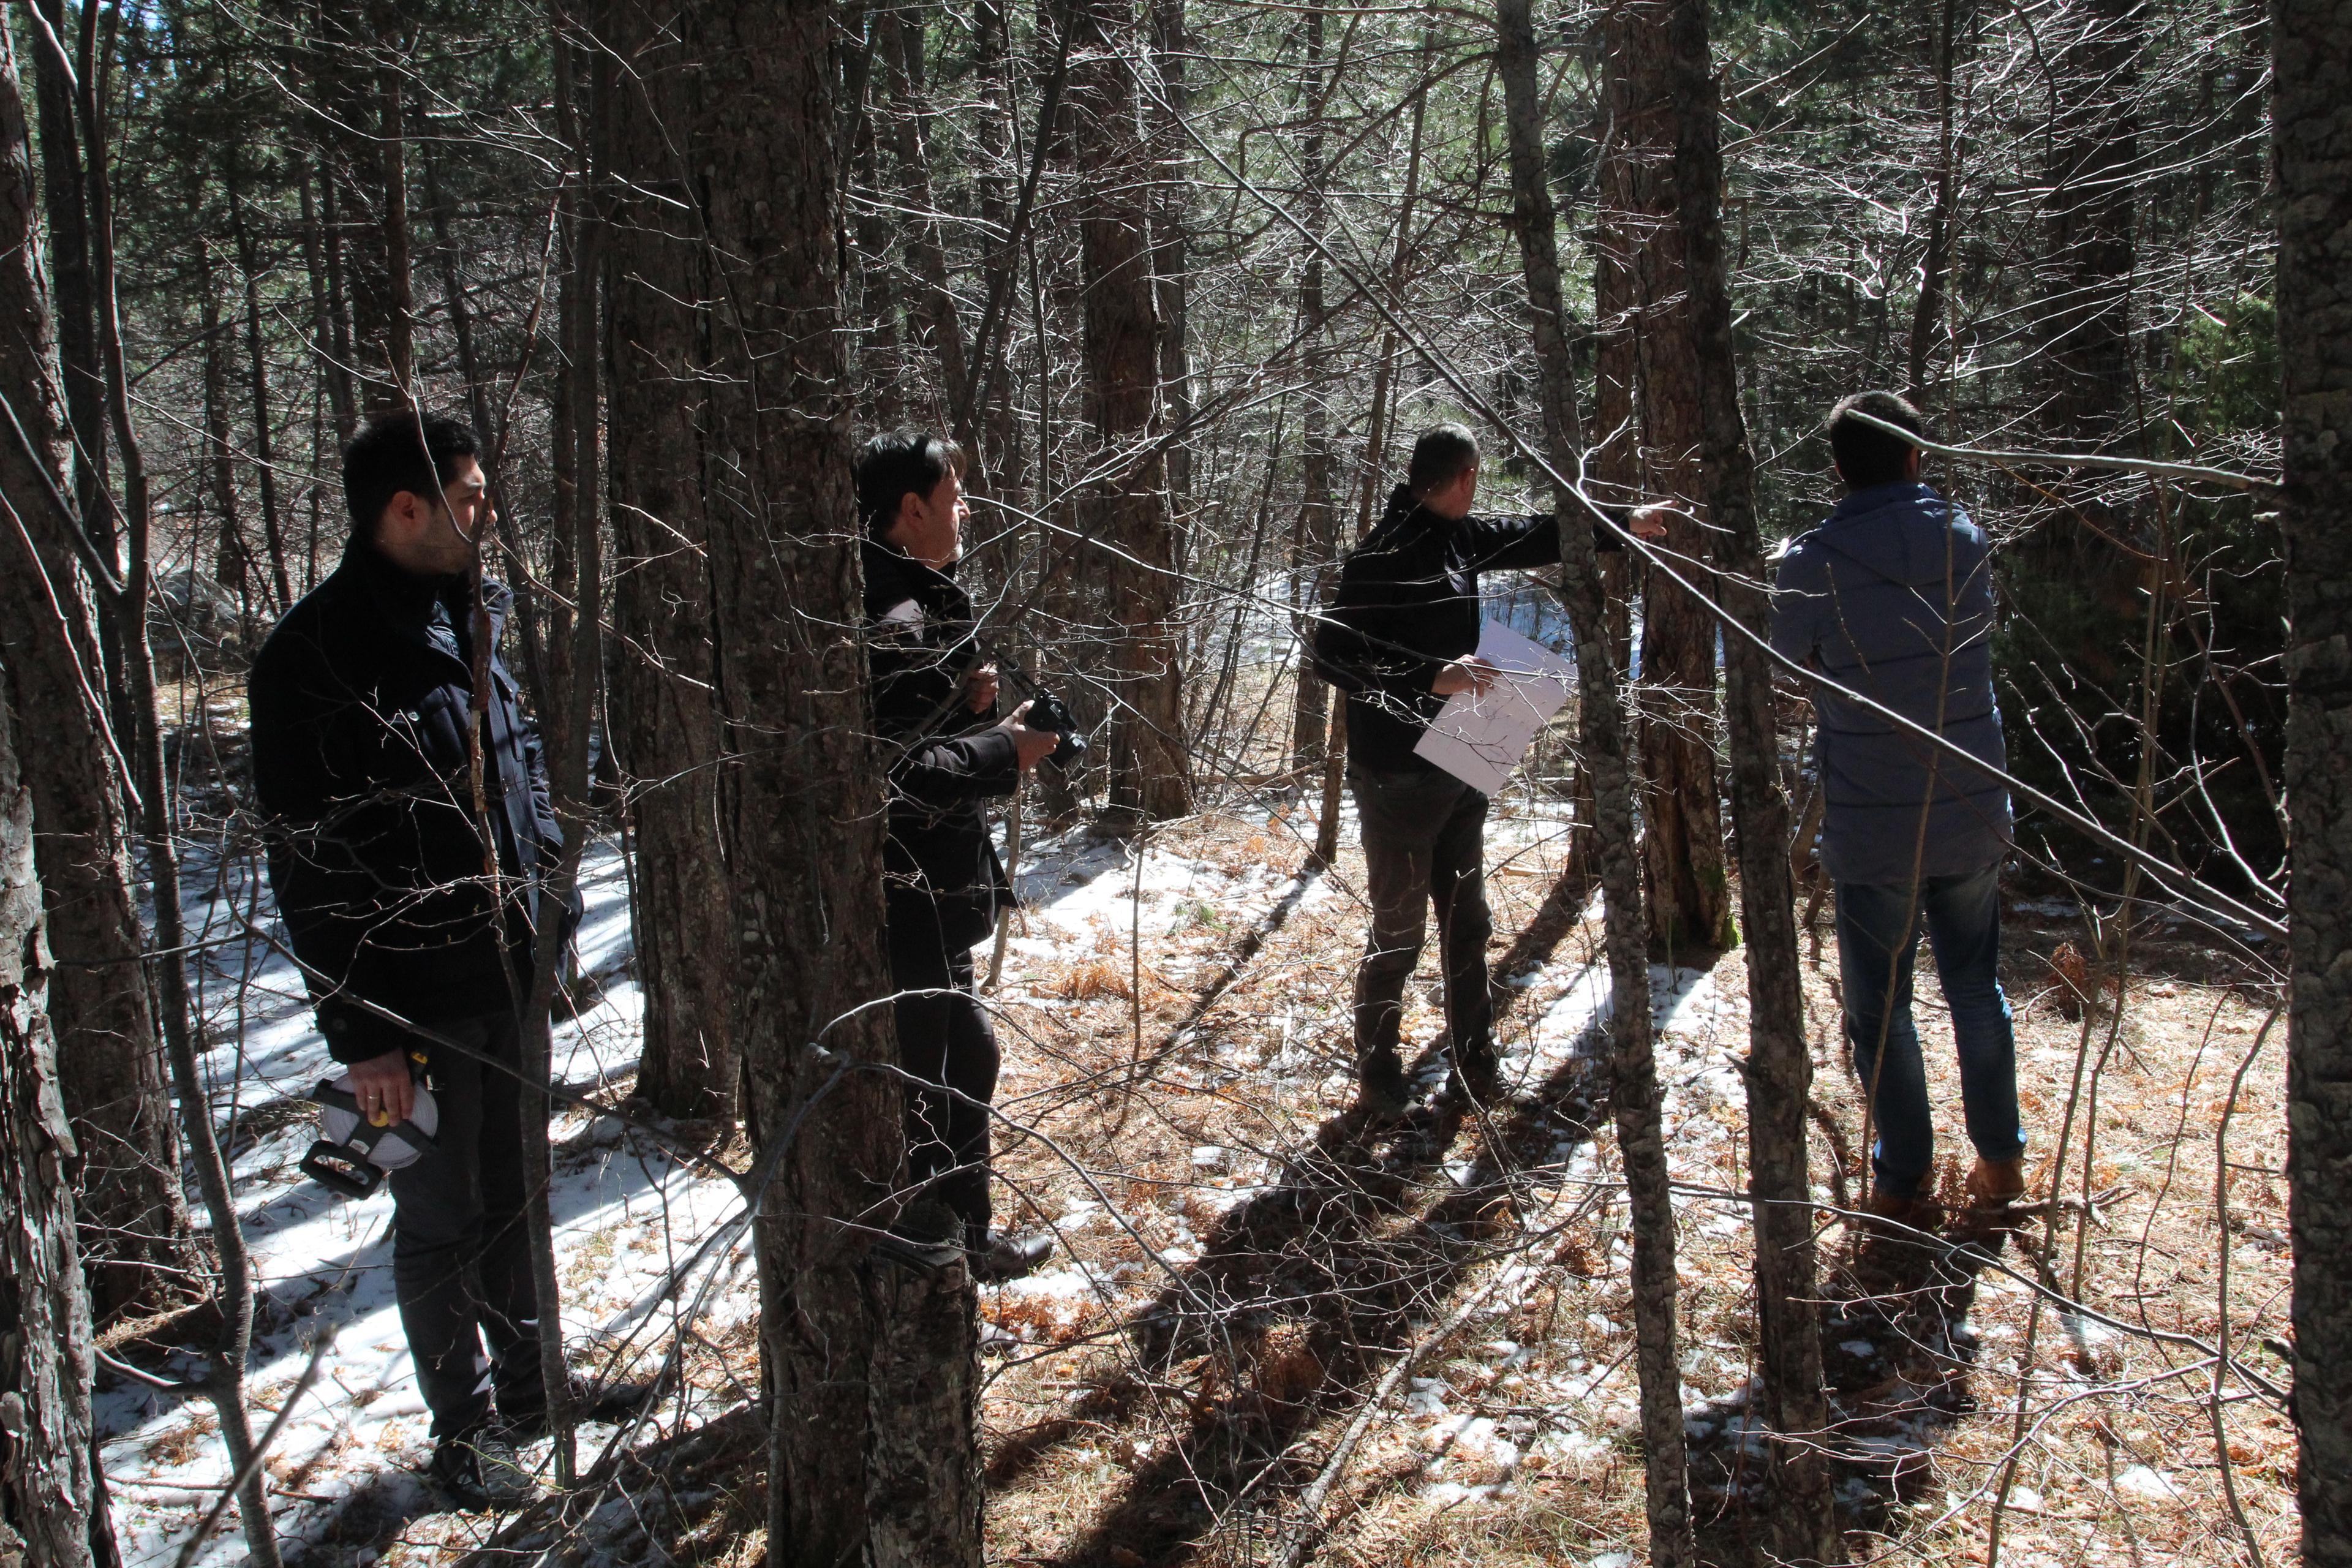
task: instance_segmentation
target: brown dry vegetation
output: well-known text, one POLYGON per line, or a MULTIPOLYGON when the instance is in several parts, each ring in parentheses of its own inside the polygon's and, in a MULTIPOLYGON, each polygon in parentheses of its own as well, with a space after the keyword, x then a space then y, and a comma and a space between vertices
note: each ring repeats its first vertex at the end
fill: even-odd
MULTIPOLYGON (((1597 919, 1548 905, 1566 843, 1556 810, 1505 802, 1490 836, 1497 980, 1516 981, 1503 1026, 1513 1059, 1494 1104, 1430 1112, 1377 1137, 1350 1118, 1346 997, 1361 930, 1351 851, 1328 879, 1305 876, 1301 822, 1276 805, 1206 816, 1153 834, 1144 847, 1142 1007, 1133 1005, 1133 846, 1105 840, 1070 856, 1071 927, 1043 908, 1015 929, 996 1002, 1007 1063, 998 1104, 1012 1124, 998 1154, 1009 1218, 1054 1228, 1063 1251, 1039 1279, 985 1293, 990 1560, 1040 1564, 1266 1563, 1297 1542, 1331 1564, 1580 1563, 1641 1549, 1643 1511, 1633 1401, 1625 1226, 1598 1079, 1547 1014, 1596 960, 1597 919), (1302 1500, 1380 1391, 1310 1529, 1302 1500)), ((1920 1263, 1905 1295, 1861 1305, 1836 1203, 1854 1192, 1861 1114, 1852 1078, 1836 1057, 1835 941, 1826 930, 1804 978, 1818 1071, 1815 1170, 1822 1214, 1843 1501, 1858 1552, 1981 1563, 1997 1527, 2004 1563, 2243 1562, 2245 1551, 2217 1458, 2212 1356, 2225 1234, 2231 1354, 2276 1384, 2286 1282, 2280 1034, 2253 1054, 2269 1006, 2179 927, 2142 924, 2126 981, 2072 1022, 2048 955, 2089 933, 2053 899, 2012 897, 2004 973, 2014 1004, 2036 1194, 2048 1195, 2060 1123, 2075 1111, 2059 1194, 1988 1269, 1920 1263), (2023 1283, 2037 1272, 2113 1323, 2062 1313, 2023 1283), (2227 1136, 2226 1228, 2213 1183, 2225 1105, 2243 1067, 2227 1136)), ((1685 1396, 1710 1556, 1738 1558, 1758 1468, 1739 1446, 1739 1397, 1755 1353, 1738 1062, 1745 1048, 1743 955, 1682 975, 1660 1039, 1670 1147, 1680 1183, 1685 1396)), ((640 1456, 685 1502, 647 1518, 683 1562, 739 1562, 754 1548, 756 1447, 706 1440, 685 1470, 640 1456)), ((2292 1431, 2276 1401, 2233 1374, 2218 1405, 2239 1507, 2273 1562, 2294 1542, 2292 1431)), ((1937 1098, 1943 1181, 1954 1189, 1964 1164, 1948 1035, 1931 973, 1922 973, 1920 1011, 1937 1098)), ((745 1323, 688 1354, 689 1377, 718 1400, 755 1354, 745 1323)), ((1426 965, 1407 1014, 1408 1038, 1430 1041, 1441 1026, 1426 965)))

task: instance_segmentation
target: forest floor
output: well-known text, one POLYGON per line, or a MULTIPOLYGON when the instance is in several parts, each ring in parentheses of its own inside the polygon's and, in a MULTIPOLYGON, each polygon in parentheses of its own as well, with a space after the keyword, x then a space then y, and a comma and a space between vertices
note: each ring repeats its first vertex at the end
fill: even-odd
MULTIPOLYGON (((1238 796, 1136 841, 1080 829, 1032 843, 1017 868, 1024 898, 991 998, 1006 1061, 997 1105, 1026 1131, 999 1143, 1003 1216, 1055 1232, 1060 1252, 1038 1276, 983 1293, 989 1560, 1008 1564, 1263 1564, 1299 1549, 1329 1564, 1630 1564, 1645 1557, 1623 1203, 1594 1041, 1609 1004, 1596 910, 1553 900, 1568 838, 1559 806, 1515 789, 1497 803, 1487 846, 1506 1071, 1486 1103, 1436 1105, 1377 1135, 1351 1117, 1348 993, 1364 925, 1353 847, 1328 875, 1306 870, 1314 801, 1238 796)), ((2263 1001, 2179 922, 2142 920, 2126 988, 2070 1020, 2050 956, 2086 930, 2073 899, 2021 889, 2009 898, 2003 973, 2014 1005, 2034 1192, 2046 1197, 2061 1126, 2074 1110, 2063 1193, 1989 1268, 1920 1269, 1908 1294, 1859 1304, 1839 1206, 1854 1193, 1860 1102, 1838 1052, 1835 943, 1825 915, 1804 946, 1840 1500, 1858 1555, 2025 1564, 2244 1561, 2246 1527, 2273 1562, 2292 1552, 2294 1437, 2270 1385, 2285 1380, 2284 1042, 2263 1001), (2038 1277, 2092 1311, 2059 1310, 2030 1283, 2038 1277), (2213 1343, 2225 1329, 2235 1371, 2216 1384, 2213 1343)), ((389 1287, 388 1198, 337 1200, 294 1169, 313 1133, 305 1091, 329 1070, 289 969, 239 931, 269 916, 249 858, 218 852, 190 866, 192 928, 221 941, 202 961, 217 1124, 231 1130, 240 1205, 265 1291, 252 1382, 264 1422, 297 1392, 318 1335, 334 1336, 268 1460, 291 1556, 307 1564, 437 1563, 492 1543, 549 1542, 544 1515, 507 1525, 444 1511, 417 1478, 430 1447, 389 1287)), ((582 1460, 598 1489, 556 1555, 593 1563, 757 1562, 756 1300, 731 1184, 688 1167, 614 1114, 561 1114, 555 1211, 566 1323, 581 1359, 648 1373, 675 1348, 684 1384, 635 1434, 584 1428, 582 1460)), ((1739 1560, 1761 1455, 1742 1406, 1757 1349, 1745 1187, 1743 952, 1653 968, 1668 1147, 1677 1182, 1685 1426, 1710 1556, 1739 1560)), ((101 1375, 105 1465, 127 1563, 173 1563, 226 1474, 209 1410, 101 1375)), ((625 1099, 638 1046, 623 860, 606 842, 592 849, 583 957, 595 997, 557 1038, 558 1079, 610 1105, 625 1099)), ((1948 1186, 1965 1167, 1948 1024, 1928 966, 1919 994, 1948 1186)), ((112 1329, 112 1353, 164 1371, 190 1326, 169 1319, 112 1329)), ((1428 963, 1407 1002, 1410 1041, 1443 1034, 1428 963)), ((233 1514, 198 1560, 239 1560, 233 1514)), ((1443 1058, 1423 1051, 1422 1082, 1442 1085, 1443 1058)))

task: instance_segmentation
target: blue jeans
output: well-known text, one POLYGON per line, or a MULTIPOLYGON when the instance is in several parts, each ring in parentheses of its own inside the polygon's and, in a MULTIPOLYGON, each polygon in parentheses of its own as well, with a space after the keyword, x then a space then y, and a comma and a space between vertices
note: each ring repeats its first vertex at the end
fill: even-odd
POLYGON ((2015 1050, 2010 1007, 1997 978, 2000 920, 1997 863, 1971 874, 1923 879, 1915 894, 1910 886, 1838 883, 1835 891, 1846 1034, 1856 1072, 1874 1102, 1874 1190, 1891 1198, 1915 1197, 1932 1167, 1933 1132, 1921 1047, 1912 1016, 1914 957, 1923 920, 1953 1022, 1968 1134, 1979 1155, 1991 1161, 2017 1160, 2024 1149, 2015 1088, 2015 1050))

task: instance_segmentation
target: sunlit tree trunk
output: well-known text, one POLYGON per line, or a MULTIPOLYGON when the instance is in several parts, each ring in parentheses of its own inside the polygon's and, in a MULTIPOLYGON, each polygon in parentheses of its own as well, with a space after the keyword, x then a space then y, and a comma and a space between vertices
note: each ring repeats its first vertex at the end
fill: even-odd
MULTIPOLYGON (((1580 737, 1592 782, 1612 995, 1609 1051, 1611 1110, 1618 1135, 1634 1237, 1632 1286, 1650 1562, 1678 1568, 1695 1561, 1677 1357, 1676 1237, 1654 1058, 1640 879, 1632 831, 1633 795, 1615 663, 1606 655, 1607 617, 1589 514, 1563 486, 1553 490, 1566 597, 1576 637, 1580 737)), ((1528 286, 1549 455, 1556 470, 1571 473, 1577 423, 1556 235, 1557 216, 1544 160, 1535 40, 1528 0, 1497 0, 1498 68, 1505 89, 1516 227, 1528 286)))
POLYGON ((45 1568, 84 1568, 92 1563, 93 1528, 106 1528, 96 1501, 90 1390, 94 1369, 91 1326, 77 1249, 73 1194, 66 1173, 76 1148, 59 1095, 56 1042, 45 1009, 49 956, 43 934, 42 895, 35 867, 33 801, 18 765, 22 744, 8 687, 0 682, 0 1204, 9 1217, 0 1235, 0 1404, 11 1417, 0 1429, 0 1562, 24 1562, 45 1568))
POLYGON ((609 453, 614 559, 614 628, 619 647, 612 689, 614 738, 626 776, 635 879, 632 921, 646 1014, 637 1091, 667 1115, 699 1118, 731 1114, 737 1084, 726 844, 719 831, 721 789, 705 485, 705 405, 698 374, 709 354, 698 305, 706 256, 680 196, 690 189, 676 136, 693 102, 676 35, 677 5, 654 0, 611 6, 608 43, 634 64, 604 109, 618 203, 607 246, 610 331, 609 453))
POLYGON ((1085 552, 1077 570, 1092 573, 1098 563, 1109 590, 1103 612, 1110 647, 1109 797, 1112 809, 1150 820, 1185 815, 1192 809, 1192 784, 1182 724, 1182 630, 1174 618, 1181 596, 1169 505, 1166 460, 1156 444, 1165 426, 1160 394, 1160 344, 1151 249, 1152 172, 1139 115, 1135 68, 1137 40, 1131 0, 1077 0, 1070 89, 1083 273, 1085 354, 1091 411, 1104 476, 1089 486, 1082 512, 1087 531, 1115 550, 1085 552))
MULTIPOLYGON (((1602 242, 1621 258, 1634 372, 1633 406, 1639 457, 1632 479, 1639 499, 1670 505, 1665 549, 1700 561, 1711 554, 1705 509, 1696 357, 1685 243, 1677 216, 1672 167, 1674 121, 1655 4, 1628 0, 1608 11, 1603 26, 1610 166, 1603 180, 1602 242)), ((1716 627, 1710 613, 1659 574, 1652 573, 1643 601, 1641 700, 1644 871, 1652 942, 1672 950, 1729 945, 1731 924, 1717 763, 1716 627)))
POLYGON ((40 743, 22 751, 22 778, 42 826, 37 850, 48 913, 48 945, 60 963, 49 981, 47 1009, 59 1043, 58 1064, 66 1107, 76 1125, 71 1147, 93 1307, 103 1317, 156 1305, 185 1289, 194 1260, 156 1017, 143 967, 145 946, 129 858, 122 773, 107 710, 91 581, 77 552, 73 528, 48 498, 64 481, 45 280, 33 261, 34 207, 22 109, 12 73, 0 81, 0 313, 15 329, 0 336, 0 392, 36 446, 39 469, 14 438, 0 440, 0 482, 23 529, 0 521, 0 673, 19 714, 36 716, 40 743))
MULTIPOLYGON (((1790 859, 1790 814, 1781 782, 1771 663, 1754 639, 1725 632, 1727 733, 1748 984, 1750 1047, 1746 1075, 1762 1415, 1776 1440, 1768 1454, 1774 1491, 1762 1525, 1772 1555, 1788 1563, 1844 1562, 1824 1440, 1830 1420, 1824 1391, 1805 1121, 1811 1071, 1799 966, 1790 859)), ((1769 625, 1769 594, 1747 585, 1769 583, 1757 513, 1753 457, 1742 412, 1721 212, 1724 184, 1718 89, 1713 68, 1706 0, 1672 0, 1659 18, 1674 131, 1673 174, 1685 257, 1698 382, 1706 506, 1715 526, 1716 597, 1742 626, 1760 637, 1769 625)), ((1703 568, 1684 574, 1703 583, 1703 568)))
POLYGON ((879 1568, 976 1568, 981 1559, 975 1302, 961 1268, 929 1276, 892 1268, 870 1246, 875 1228, 891 1223, 904 1147, 889 1008, 866 1005, 887 993, 880 873, 885 815, 858 624, 862 595, 843 349, 832 6, 811 0, 707 0, 684 15, 699 93, 689 145, 710 252, 708 488, 719 689, 730 759, 720 809, 732 860, 740 1029, 758 1170, 769 1172, 755 1228, 761 1290, 761 1337, 770 1436, 768 1562, 782 1568, 863 1563, 879 1568))

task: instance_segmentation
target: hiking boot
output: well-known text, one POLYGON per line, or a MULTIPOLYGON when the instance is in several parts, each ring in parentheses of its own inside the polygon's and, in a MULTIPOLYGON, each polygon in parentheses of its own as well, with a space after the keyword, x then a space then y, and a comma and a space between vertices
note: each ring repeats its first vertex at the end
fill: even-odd
POLYGON ((1372 1058, 1359 1066, 1359 1094, 1355 1105, 1370 1123, 1384 1124, 1402 1119, 1412 1109, 1412 1096, 1400 1060, 1392 1054, 1372 1058))
POLYGON ((1971 1209, 2006 1209, 2026 1194, 2026 1186, 2022 1158, 1992 1161, 1979 1157, 1967 1178, 1966 1187, 1971 1209))
POLYGON ((872 1251, 881 1261, 920 1274, 936 1274, 967 1261, 963 1222, 945 1205, 933 1198, 921 1198, 908 1205, 891 1226, 873 1236, 872 1251))
POLYGON ((976 1283, 993 1285, 1025 1277, 1054 1255, 1055 1244, 1051 1237, 1043 1234, 1017 1235, 994 1231, 977 1240, 969 1249, 968 1267, 976 1283))
POLYGON ((2008 1234, 2019 1222, 2015 1205, 2027 1195, 2022 1159, 1994 1161, 1978 1158, 1965 1182, 1969 1204, 1953 1225, 1955 1234, 1970 1240, 1980 1240, 2008 1234))
POLYGON ((1911 1289, 1923 1282, 1937 1247, 1935 1238, 1945 1219, 1944 1209, 1932 1197, 1897 1196, 1874 1189, 1866 1201, 1855 1261, 1857 1280, 1873 1295, 1911 1289))
POLYGON ((1490 1038, 1454 1048, 1450 1053, 1449 1087, 1458 1096, 1483 1099, 1491 1093, 1499 1080, 1499 1057, 1490 1038))
POLYGON ((1874 1188, 1864 1203, 1864 1235, 1919 1246, 1922 1238, 1908 1233, 1922 1232, 1931 1236, 1944 1224, 1945 1211, 1934 1198, 1926 1196, 1896 1196, 1874 1188))
POLYGON ((513 1511, 529 1506, 542 1495, 535 1479, 520 1460, 514 1441, 504 1430, 484 1427, 467 1435, 437 1440, 429 1468, 429 1479, 459 1510, 477 1512, 513 1511))
MULTIPOLYGON (((594 1380, 575 1373, 569 1374, 569 1397, 574 1423, 597 1422, 617 1425, 634 1415, 647 1401, 655 1389, 652 1382, 623 1379, 594 1380)), ((551 1429, 546 1406, 511 1413, 500 1408, 503 1434, 518 1444, 529 1444, 549 1436, 551 1429)))

